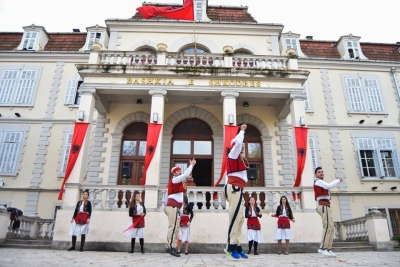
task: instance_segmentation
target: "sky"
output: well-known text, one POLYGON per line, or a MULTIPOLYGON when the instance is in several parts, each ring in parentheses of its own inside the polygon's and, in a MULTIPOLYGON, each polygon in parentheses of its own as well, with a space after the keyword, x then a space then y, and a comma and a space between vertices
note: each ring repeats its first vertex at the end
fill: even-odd
MULTIPOLYGON (((301 35, 301 40, 308 36, 313 36, 314 40, 320 40, 337 41, 341 36, 351 34, 361 37, 361 42, 387 43, 400 42, 400 18, 399 14, 400 6, 400 0, 382 0, 378 1, 358 0, 286 0, 282 1, 254 0, 209 0, 209 5, 248 6, 248 12, 260 23, 276 23, 284 25, 283 33, 290 31, 301 35)), ((114 0, 110 1, 102 0, 37 0, 33 1, 21 0, 0 0, 0 32, 23 32, 22 27, 33 24, 45 27, 48 32, 72 32, 72 29, 77 28, 84 32, 86 28, 98 24, 105 27, 105 20, 109 18, 129 18, 133 16, 137 7, 141 6, 143 0, 114 0)), ((153 0, 152 3, 182 3, 182 0, 153 0)))

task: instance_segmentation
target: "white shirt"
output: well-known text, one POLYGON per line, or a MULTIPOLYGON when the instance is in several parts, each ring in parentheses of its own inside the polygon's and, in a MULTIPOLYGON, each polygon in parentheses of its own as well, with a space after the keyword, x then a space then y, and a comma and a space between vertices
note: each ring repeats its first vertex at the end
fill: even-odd
POLYGON ((316 178, 315 178, 316 180, 315 185, 323 188, 329 191, 327 196, 323 195, 316 198, 317 201, 324 199, 326 200, 330 200, 330 192, 329 190, 336 187, 340 182, 340 180, 338 179, 334 180, 333 182, 329 183, 324 182, 322 179, 316 178))
MULTIPOLYGON (((242 147, 244 139, 244 135, 245 131, 240 131, 237 136, 233 139, 235 143, 235 144, 231 149, 229 155, 228 153, 228 157, 232 159, 236 159, 239 157, 242 150, 242 147)), ((242 179, 247 183, 248 179, 247 176, 247 172, 246 170, 242 170, 244 171, 233 172, 227 175, 230 176, 234 176, 238 177, 242 179)))
MULTIPOLYGON (((175 184, 182 182, 189 176, 192 171, 193 167, 193 165, 190 165, 185 171, 184 173, 178 176, 173 177, 172 179, 172 183, 175 184)), ((179 193, 168 195, 168 198, 171 198, 175 200, 179 203, 183 203, 183 192, 179 192, 179 193)))

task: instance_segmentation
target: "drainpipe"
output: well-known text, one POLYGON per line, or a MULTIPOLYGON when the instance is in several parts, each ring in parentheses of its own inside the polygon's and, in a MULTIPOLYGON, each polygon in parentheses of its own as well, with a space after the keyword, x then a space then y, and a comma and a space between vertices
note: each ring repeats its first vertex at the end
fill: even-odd
POLYGON ((398 94, 399 100, 400 102, 400 91, 399 86, 396 75, 396 70, 393 66, 390 71, 393 77, 394 83, 396 89, 398 94))

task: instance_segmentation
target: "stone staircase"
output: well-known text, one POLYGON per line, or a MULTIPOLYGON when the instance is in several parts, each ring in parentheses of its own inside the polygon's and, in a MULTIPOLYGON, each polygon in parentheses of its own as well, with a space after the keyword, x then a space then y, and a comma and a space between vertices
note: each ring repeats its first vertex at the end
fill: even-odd
POLYGON ((51 249, 52 241, 53 240, 48 239, 42 240, 44 239, 11 239, 7 238, 4 243, 0 245, 0 248, 9 248, 30 249, 51 249))
POLYGON ((337 252, 342 252, 355 251, 353 252, 362 251, 374 251, 374 246, 370 245, 369 242, 370 241, 334 241, 333 244, 332 251, 337 252))

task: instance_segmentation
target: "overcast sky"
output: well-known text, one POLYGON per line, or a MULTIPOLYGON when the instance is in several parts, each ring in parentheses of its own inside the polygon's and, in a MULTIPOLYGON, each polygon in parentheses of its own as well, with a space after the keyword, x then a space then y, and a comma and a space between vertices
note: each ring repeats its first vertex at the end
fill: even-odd
MULTIPOLYGON (((361 42, 389 43, 400 42, 400 0, 382 0, 378 1, 358 0, 287 0, 283 1, 263 0, 209 0, 209 5, 249 6, 248 12, 260 23, 279 23, 285 25, 284 32, 289 31, 300 34, 302 39, 309 35, 314 37, 314 40, 337 40, 343 35, 353 34, 361 37, 361 42)), ((22 32, 22 27, 33 24, 43 26, 49 32, 71 32, 73 28, 78 28, 82 31, 86 31, 86 27, 97 25, 105 26, 106 18, 129 18, 133 16, 137 7, 141 6, 142 0, 37 0, 33 1, 21 0, 0 0, 0 31, 10 32, 15 31, 22 32)), ((153 3, 182 3, 182 0, 154 0, 153 3)))

